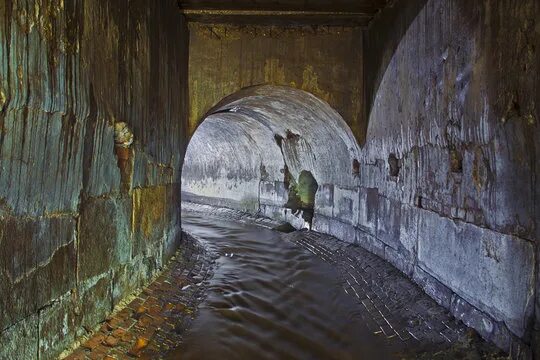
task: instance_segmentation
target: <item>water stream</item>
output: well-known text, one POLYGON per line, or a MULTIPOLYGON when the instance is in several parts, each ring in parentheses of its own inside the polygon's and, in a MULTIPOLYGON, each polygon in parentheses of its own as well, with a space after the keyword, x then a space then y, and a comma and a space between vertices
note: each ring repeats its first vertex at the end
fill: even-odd
POLYGON ((183 228, 202 240, 209 249, 219 255, 214 275, 210 280, 207 297, 203 302, 195 319, 180 348, 170 355, 169 359, 320 359, 398 359, 384 339, 371 333, 363 324, 357 311, 359 304, 344 292, 335 268, 299 246, 281 239, 278 232, 250 225, 198 216, 187 213, 183 215, 183 228))

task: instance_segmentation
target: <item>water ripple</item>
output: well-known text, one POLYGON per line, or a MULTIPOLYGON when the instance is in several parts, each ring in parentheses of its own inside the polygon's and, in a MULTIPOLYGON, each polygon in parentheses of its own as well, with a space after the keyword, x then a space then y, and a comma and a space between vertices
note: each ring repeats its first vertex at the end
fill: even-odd
POLYGON ((171 354, 170 359, 340 359, 394 359, 389 345, 371 333, 364 325, 357 312, 358 304, 343 291, 336 269, 298 246, 282 240, 276 232, 253 226, 183 214, 183 228, 202 239, 209 248, 218 255, 214 277, 209 281, 208 294, 181 347, 171 354))

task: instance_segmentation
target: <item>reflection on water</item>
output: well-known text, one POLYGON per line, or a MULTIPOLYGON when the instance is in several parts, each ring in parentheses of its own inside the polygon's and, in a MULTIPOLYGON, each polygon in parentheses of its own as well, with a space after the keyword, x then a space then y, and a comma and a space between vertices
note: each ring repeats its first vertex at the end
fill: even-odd
POLYGON ((189 232, 204 240, 206 245, 219 255, 215 275, 210 281, 207 298, 202 304, 198 314, 181 347, 168 357, 172 359, 394 359, 387 344, 367 330, 355 310, 358 306, 354 299, 345 294, 339 282, 339 276, 333 267, 296 245, 282 240, 277 232, 248 225, 199 217, 185 213, 183 217, 183 227, 189 232))

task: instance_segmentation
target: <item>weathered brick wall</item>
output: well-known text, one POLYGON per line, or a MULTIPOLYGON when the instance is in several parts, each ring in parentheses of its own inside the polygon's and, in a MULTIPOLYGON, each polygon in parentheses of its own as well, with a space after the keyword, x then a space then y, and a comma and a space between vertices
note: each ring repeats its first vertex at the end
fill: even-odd
POLYGON ((42 0, 5 0, 0 3, 0 342, 0 358, 52 358, 79 336, 95 326, 125 296, 150 278, 178 246, 178 216, 179 170, 185 143, 184 123, 187 118, 187 27, 174 1, 42 0), (114 125, 125 121, 135 140, 126 150, 115 150, 114 125))

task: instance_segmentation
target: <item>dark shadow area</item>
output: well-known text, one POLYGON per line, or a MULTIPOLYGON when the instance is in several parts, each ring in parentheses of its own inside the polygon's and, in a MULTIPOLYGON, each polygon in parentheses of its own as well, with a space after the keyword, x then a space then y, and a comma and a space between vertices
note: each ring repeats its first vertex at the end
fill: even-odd
MULTIPOLYGON (((402 39, 415 19, 426 4, 428 0, 396 0, 394 4, 390 5, 371 22, 367 30, 364 31, 364 37, 363 41, 364 47, 364 89, 366 109, 363 133, 366 134, 368 128, 369 118, 373 104, 381 82, 389 64, 393 57, 402 39)), ((363 146, 365 142, 365 137, 361 141, 360 145, 363 146)))

